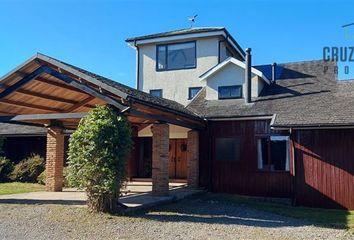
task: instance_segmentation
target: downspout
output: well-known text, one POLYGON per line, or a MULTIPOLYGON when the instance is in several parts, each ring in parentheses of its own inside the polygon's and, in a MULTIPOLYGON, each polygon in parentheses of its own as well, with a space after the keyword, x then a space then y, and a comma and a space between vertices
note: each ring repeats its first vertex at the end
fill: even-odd
POLYGON ((247 48, 246 51, 245 68, 245 89, 246 87, 245 96, 245 103, 247 104, 251 103, 251 65, 252 67, 251 58, 251 48, 247 48))
POLYGON ((140 70, 140 59, 139 48, 136 43, 136 41, 134 41, 134 45, 136 49, 136 89, 139 90, 140 90, 139 87, 140 70))

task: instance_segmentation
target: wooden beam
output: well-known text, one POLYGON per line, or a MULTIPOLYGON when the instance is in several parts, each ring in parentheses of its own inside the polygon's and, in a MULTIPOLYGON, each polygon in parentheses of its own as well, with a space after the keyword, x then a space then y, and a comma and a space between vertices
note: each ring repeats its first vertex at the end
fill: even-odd
POLYGON ((21 102, 14 101, 6 99, 0 99, 0 105, 1 103, 10 105, 23 107, 37 110, 41 110, 45 111, 56 112, 62 111, 62 109, 55 108, 51 107, 49 107, 33 104, 21 102))
POLYGON ((64 74, 54 70, 48 67, 44 66, 43 68, 46 73, 51 75, 55 77, 60 80, 61 80, 70 85, 87 93, 88 94, 98 98, 104 101, 109 104, 113 105, 114 106, 121 111, 122 111, 127 108, 127 107, 119 103, 115 100, 107 96, 88 86, 83 84, 64 74))
POLYGON ((94 99, 96 98, 92 96, 88 96, 87 98, 79 102, 65 110, 67 112, 71 112, 83 106, 84 106, 94 99))
POLYGON ((5 116, 0 116, 0 122, 4 122, 23 121, 30 121, 45 120, 49 120, 68 119, 80 119, 86 116, 88 114, 86 113, 81 112, 79 113, 58 113, 38 114, 25 114, 21 115, 5 116))
POLYGON ((130 110, 126 111, 127 115, 134 116, 146 119, 154 120, 157 121, 164 122, 180 126, 192 129, 196 129, 201 130, 205 128, 204 124, 201 123, 200 125, 198 124, 188 123, 184 121, 179 120, 174 118, 170 118, 159 115, 151 114, 138 111, 133 109, 128 109, 130 110))
POLYGON ((5 97, 18 89, 40 75, 44 72, 44 69, 41 67, 31 73, 27 75, 20 80, 18 81, 14 84, 8 87, 3 91, 0 94, 0 99, 5 97))
POLYGON ((38 77, 33 80, 35 81, 47 84, 48 85, 50 85, 62 88, 75 92, 84 94, 85 92, 82 91, 76 88, 69 85, 63 83, 57 82, 47 79, 40 77, 38 77))
POLYGON ((79 102, 72 100, 63 98, 49 95, 45 94, 44 94, 37 92, 32 91, 23 89, 20 89, 15 92, 29 96, 32 96, 40 98, 47 100, 51 100, 55 101, 60 102, 71 104, 76 104, 79 102))

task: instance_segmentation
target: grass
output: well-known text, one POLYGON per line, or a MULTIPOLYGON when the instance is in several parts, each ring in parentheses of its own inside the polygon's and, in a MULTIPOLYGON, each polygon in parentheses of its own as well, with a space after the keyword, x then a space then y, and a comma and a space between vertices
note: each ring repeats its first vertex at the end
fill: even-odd
POLYGON ((215 195, 209 196, 211 199, 225 201, 229 201, 244 205, 248 207, 263 211, 269 212, 285 216, 311 221, 327 227, 342 228, 348 229, 350 232, 354 233, 354 211, 341 210, 333 209, 325 209, 302 207, 295 207, 284 204, 268 202, 263 201, 252 198, 235 195, 221 194, 223 195, 215 195))
POLYGON ((13 182, 9 183, 0 183, 0 195, 14 194, 19 193, 23 193, 32 192, 41 191, 45 190, 45 186, 43 185, 31 183, 24 183, 16 182, 13 182))

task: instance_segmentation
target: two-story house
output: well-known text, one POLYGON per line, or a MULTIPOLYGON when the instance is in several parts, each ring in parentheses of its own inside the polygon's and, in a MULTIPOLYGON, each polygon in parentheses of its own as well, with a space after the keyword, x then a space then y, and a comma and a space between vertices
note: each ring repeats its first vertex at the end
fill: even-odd
MULTIPOLYGON (((354 209, 354 81, 337 81, 336 63, 321 60, 271 64, 253 67, 251 49, 243 50, 225 28, 192 28, 131 38, 126 40, 136 51, 137 88, 132 88, 83 69, 41 54, 36 55, 0 79, 0 135, 21 137, 21 142, 32 150, 32 145, 42 146, 46 144, 47 172, 47 190, 60 191, 62 187, 62 167, 64 163, 64 135, 69 135, 77 126, 81 118, 96 105, 109 104, 128 119, 132 127, 134 146, 127 165, 128 177, 133 178, 147 178, 152 180, 153 194, 167 195, 169 179, 185 179, 190 187, 202 187, 214 192, 223 192, 255 196, 290 198, 294 204, 321 207, 354 209), (36 144, 34 136, 41 139, 41 145, 36 144)), ((18 155, 25 150, 12 138, 7 144, 6 152, 14 152, 18 155)))

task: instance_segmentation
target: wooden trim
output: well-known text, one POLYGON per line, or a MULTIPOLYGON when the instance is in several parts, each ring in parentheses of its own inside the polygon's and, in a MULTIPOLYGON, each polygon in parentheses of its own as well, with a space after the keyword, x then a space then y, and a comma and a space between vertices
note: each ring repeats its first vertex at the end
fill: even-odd
POLYGON ((104 101, 112 105, 122 111, 127 108, 127 107, 119 103, 115 100, 105 95, 100 93, 94 89, 90 87, 80 83, 72 78, 66 75, 52 69, 50 67, 44 66, 43 68, 45 72, 68 84, 81 90, 104 101))
POLYGON ((61 109, 49 107, 33 104, 32 104, 21 102, 14 101, 6 99, 0 99, 0 105, 1 103, 15 106, 19 106, 32 109, 48 111, 54 112, 58 111, 58 112, 63 110, 61 109))
POLYGON ((18 81, 12 85, 8 87, 3 91, 0 94, 0 99, 5 97, 12 93, 13 92, 20 88, 24 85, 40 75, 44 72, 44 69, 41 67, 31 73, 27 75, 20 80, 18 81))
POLYGON ((36 92, 28 90, 22 89, 20 89, 16 91, 16 93, 25 94, 23 95, 33 96, 44 99, 49 100, 71 104, 76 104, 79 102, 71 100, 49 95, 36 92))
POLYGON ((81 107, 86 105, 87 104, 91 101, 95 99, 96 98, 92 96, 88 96, 87 98, 77 103, 64 111, 69 112, 71 112, 81 107))
POLYGON ((79 113, 59 113, 39 114, 28 114, 9 116, 0 116, 0 122, 6 122, 21 121, 40 120, 47 120, 66 119, 80 119, 86 116, 88 114, 86 113, 81 112, 79 113))
POLYGON ((38 77, 33 80, 36 81, 50 85, 62 88, 75 92, 84 94, 85 92, 82 91, 76 88, 63 83, 57 82, 47 79, 40 77, 38 77))
POLYGON ((159 115, 151 114, 138 111, 133 109, 130 109, 126 112, 128 112, 128 115, 133 116, 140 117, 145 119, 149 119, 157 121, 165 122, 176 125, 192 129, 196 129, 201 130, 205 128, 205 126, 202 126, 197 124, 187 123, 183 121, 180 121, 176 119, 166 117, 159 115))

